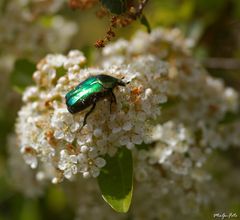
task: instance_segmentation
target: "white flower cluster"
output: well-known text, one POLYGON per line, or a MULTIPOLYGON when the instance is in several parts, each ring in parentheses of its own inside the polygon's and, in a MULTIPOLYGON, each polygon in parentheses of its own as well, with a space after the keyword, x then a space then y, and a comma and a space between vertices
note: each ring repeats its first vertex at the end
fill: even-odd
POLYGON ((16 128, 19 138, 20 148, 26 161, 32 168, 36 168, 41 160, 56 168, 56 175, 52 177, 52 182, 61 181, 61 174, 67 178, 71 178, 73 174, 80 172, 85 178, 90 176, 97 177, 99 174, 99 169, 105 165, 105 160, 101 157, 107 153, 112 155, 117 151, 118 147, 125 146, 132 150, 136 144, 147 143, 151 142, 151 130, 155 126, 157 117, 160 117, 160 104, 167 102, 166 92, 168 80, 167 64, 150 55, 146 56, 141 56, 129 65, 116 66, 106 69, 97 68, 81 69, 81 65, 84 63, 85 59, 81 52, 77 51, 70 51, 68 56, 56 55, 49 55, 38 64, 38 68, 33 77, 37 86, 30 87, 26 90, 23 96, 23 100, 25 104, 19 113, 19 118, 16 128), (65 94, 90 75, 107 74, 117 78, 124 78, 130 83, 125 87, 118 88, 114 91, 117 98, 117 104, 113 112, 110 114, 109 101, 105 100, 98 102, 95 110, 89 117, 86 125, 81 129, 84 117, 88 109, 72 116, 68 111, 65 104, 65 94), (61 76, 62 71, 65 75, 61 76))
POLYGON ((33 0, 25 1, 14 0, 10 1, 6 1, 3 11, 0 16, 0 28, 1 32, 0 39, 0 47, 2 54, 4 50, 4 55, 11 54, 17 57, 28 57, 37 59, 48 51, 55 51, 62 52, 69 46, 69 42, 72 37, 77 31, 77 27, 75 23, 66 20, 63 16, 54 14, 59 10, 65 1, 63 0, 55 0, 51 1, 45 0, 41 1, 33 0), (64 31, 61 30, 64 26, 64 31))
POLYGON ((71 184, 77 183, 79 191, 74 187, 67 187, 69 195, 79 195, 77 202, 79 219, 95 219, 96 215, 101 219, 125 219, 125 217, 116 214, 102 205, 102 201, 96 198, 97 187, 92 179, 75 178, 77 173, 81 173, 83 177, 98 177, 101 168, 107 163, 104 159, 105 154, 114 155, 120 147, 126 147, 132 151, 134 159, 135 196, 130 216, 134 219, 176 219, 175 213, 179 213, 179 219, 195 216, 201 206, 207 207, 216 202, 216 196, 221 191, 211 179, 204 166, 210 154, 215 148, 226 149, 232 146, 240 146, 239 134, 240 124, 238 120, 231 121, 227 120, 228 114, 237 115, 239 110, 239 97, 237 92, 231 88, 227 88, 221 80, 212 77, 195 61, 191 57, 189 49, 192 40, 186 40, 177 29, 171 30, 158 29, 149 34, 140 32, 130 41, 120 40, 105 47, 95 62, 95 68, 84 68, 85 58, 80 51, 73 50, 66 56, 55 54, 48 55, 38 63, 37 70, 33 75, 35 85, 26 89, 23 95, 24 104, 19 113, 16 125, 16 131, 20 150, 26 163, 37 170, 37 180, 51 179, 53 183, 58 183, 65 178, 73 180, 71 184), (113 89, 118 102, 110 113, 109 100, 102 100, 98 102, 95 109, 87 119, 87 124, 81 129, 84 117, 89 108, 74 115, 68 112, 65 102, 65 94, 90 76, 106 74, 130 83, 123 87, 113 89))
POLYGON ((105 68, 114 65, 125 65, 130 64, 136 60, 140 56, 147 54, 168 62, 169 66, 169 79, 166 90, 168 98, 168 103, 163 105, 162 112, 158 124, 152 131, 152 141, 156 142, 153 149, 151 149, 147 152, 150 163, 157 163, 179 174, 191 174, 195 176, 194 166, 197 168, 202 166, 208 154, 215 148, 227 148, 231 146, 239 146, 239 130, 240 124, 238 120, 233 123, 224 123, 225 120, 229 113, 239 115, 239 95, 234 89, 226 87, 222 80, 211 77, 203 68, 201 65, 191 58, 189 49, 192 44, 190 39, 185 39, 179 30, 175 29, 170 30, 156 29, 150 35, 139 31, 130 42, 124 40, 120 40, 104 48, 99 63, 105 68))

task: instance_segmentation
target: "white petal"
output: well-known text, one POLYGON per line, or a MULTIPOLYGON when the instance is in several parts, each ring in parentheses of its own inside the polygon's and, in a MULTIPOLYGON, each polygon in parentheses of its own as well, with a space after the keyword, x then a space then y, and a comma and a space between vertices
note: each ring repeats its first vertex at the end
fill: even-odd
POLYGON ((98 128, 96 129, 95 129, 93 133, 95 135, 93 136, 100 137, 102 134, 102 130, 98 128))
POLYGON ((95 163, 97 167, 101 168, 105 166, 106 164, 106 162, 103 158, 99 157, 95 159, 95 163))
POLYGON ((73 163, 77 163, 77 159, 78 160, 76 155, 70 155, 70 161, 73 163))
POLYGON ((87 158, 86 154, 81 153, 79 154, 78 154, 77 158, 78 156, 78 161, 81 162, 85 162, 87 158))
POLYGON ((92 149, 88 152, 88 154, 89 158, 93 159, 94 157, 95 159, 98 154, 97 150, 94 148, 92 149))
POLYGON ((71 168, 73 174, 77 174, 77 172, 78 170, 76 165, 73 165, 71 168))
POLYGON ((65 139, 67 142, 72 143, 75 137, 75 135, 71 133, 67 133, 69 134, 65 135, 65 139))
POLYGON ((68 179, 70 179, 72 177, 72 173, 71 169, 66 169, 64 172, 64 176, 68 179))
POLYGON ((61 160, 58 165, 58 168, 61 170, 65 170, 67 168, 67 164, 65 162, 61 162, 61 160))
POLYGON ((72 124, 70 128, 71 132, 74 132, 78 130, 80 126, 79 123, 76 122, 72 124))
POLYGON ((129 122, 126 122, 123 126, 123 130, 127 131, 131 130, 132 126, 131 122, 127 121, 129 122))
POLYGON ((84 145, 82 146, 81 147, 81 152, 86 153, 89 149, 89 147, 85 145, 84 145))
POLYGON ((97 178, 95 177, 99 176, 100 172, 99 168, 95 166, 93 166, 90 171, 90 172, 92 176, 92 177, 97 178))
POLYGON ((54 133, 54 137, 57 139, 63 139, 64 137, 64 133, 60 130, 56 130, 54 133))
POLYGON ((87 171, 83 173, 83 177, 85 178, 89 178, 90 177, 90 173, 87 171))

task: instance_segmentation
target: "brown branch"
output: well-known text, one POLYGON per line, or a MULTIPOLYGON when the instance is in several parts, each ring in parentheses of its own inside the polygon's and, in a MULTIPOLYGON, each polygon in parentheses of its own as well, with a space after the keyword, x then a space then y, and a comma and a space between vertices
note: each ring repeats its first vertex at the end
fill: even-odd
POLYGON ((129 25, 134 21, 141 17, 143 9, 145 7, 149 0, 142 0, 139 4, 137 8, 137 9, 133 7, 130 7, 127 12, 122 15, 115 15, 111 17, 110 27, 109 28, 104 38, 96 41, 95 46, 95 47, 100 48, 104 47, 106 43, 111 41, 115 36, 114 28, 115 29, 122 27, 125 27, 129 25))

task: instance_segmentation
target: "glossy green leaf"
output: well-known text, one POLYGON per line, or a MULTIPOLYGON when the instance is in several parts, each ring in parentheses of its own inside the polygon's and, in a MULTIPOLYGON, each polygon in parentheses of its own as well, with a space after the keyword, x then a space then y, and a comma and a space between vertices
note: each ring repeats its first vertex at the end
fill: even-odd
POLYGON ((121 14, 125 12, 126 12, 127 8, 126 5, 127 7, 127 1, 125 0, 100 0, 101 3, 111 12, 115 14, 121 14))
POLYGON ((151 33, 151 28, 149 23, 145 15, 142 15, 140 19, 141 24, 143 24, 147 29, 148 33, 151 33))
POLYGON ((98 178, 98 182, 102 195, 104 199, 115 211, 124 213, 128 211, 131 203, 133 187, 133 164, 131 151, 123 147, 122 146, 114 157, 106 156, 105 159, 107 163, 105 167, 102 168, 100 174, 98 178))
POLYGON ((32 75, 36 69, 34 63, 26 59, 19 59, 15 62, 13 71, 11 74, 11 81, 12 85, 16 90, 20 92, 24 90, 25 88, 33 83, 32 79, 32 75))

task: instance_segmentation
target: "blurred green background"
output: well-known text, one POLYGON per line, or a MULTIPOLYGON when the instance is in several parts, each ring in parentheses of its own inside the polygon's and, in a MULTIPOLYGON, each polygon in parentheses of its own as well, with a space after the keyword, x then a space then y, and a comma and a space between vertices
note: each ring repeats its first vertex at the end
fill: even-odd
MULTIPOLYGON (((224 79, 227 85, 233 86, 235 89, 240 90, 240 0, 150 0, 144 12, 152 28, 160 26, 163 27, 179 27, 187 37, 191 37, 195 40, 196 44, 193 50, 194 57, 200 61, 209 71, 212 75, 224 79)), ((12 76, 15 70, 0 72, 0 90, 1 94, 0 111, 0 141, 1 145, 0 152, 0 220, 15 220, 66 219, 74 219, 74 210, 70 206, 61 186, 53 186, 47 189, 46 193, 38 198, 29 198, 25 196, 14 187, 9 169, 7 141, 8 135, 14 132, 14 124, 17 112, 21 105, 21 97, 14 88, 12 76)), ((65 52, 72 48, 83 50, 88 58, 92 50, 95 50, 93 45, 96 40, 104 36, 108 26, 109 21, 105 18, 100 20, 95 16, 96 8, 90 10, 82 11, 77 10, 73 11, 66 5, 56 13, 76 22, 78 26, 78 31, 65 52)), ((26 56, 20 53, 19 57, 22 62, 14 64, 19 70, 30 75, 34 70, 34 63, 42 57, 38 57, 26 56), (27 67, 24 66, 24 61, 28 63, 27 67)), ((135 23, 126 28, 118 29, 116 38, 122 37, 129 38, 138 29, 146 29, 138 22, 135 23)), ((23 79, 22 85, 29 84, 29 77, 23 79)), ((4 58, 4 52, 0 44, 0 54, 4 58)), ((47 21, 49 15, 45 15, 42 20, 47 21)), ((60 51, 44 51, 46 54, 60 51)), ((1 8, 4 8, 4 0, 1 1, 1 8)), ((5 15, 2 9, 0 19, 5 15)), ((234 155, 234 152, 228 156, 234 155)))

